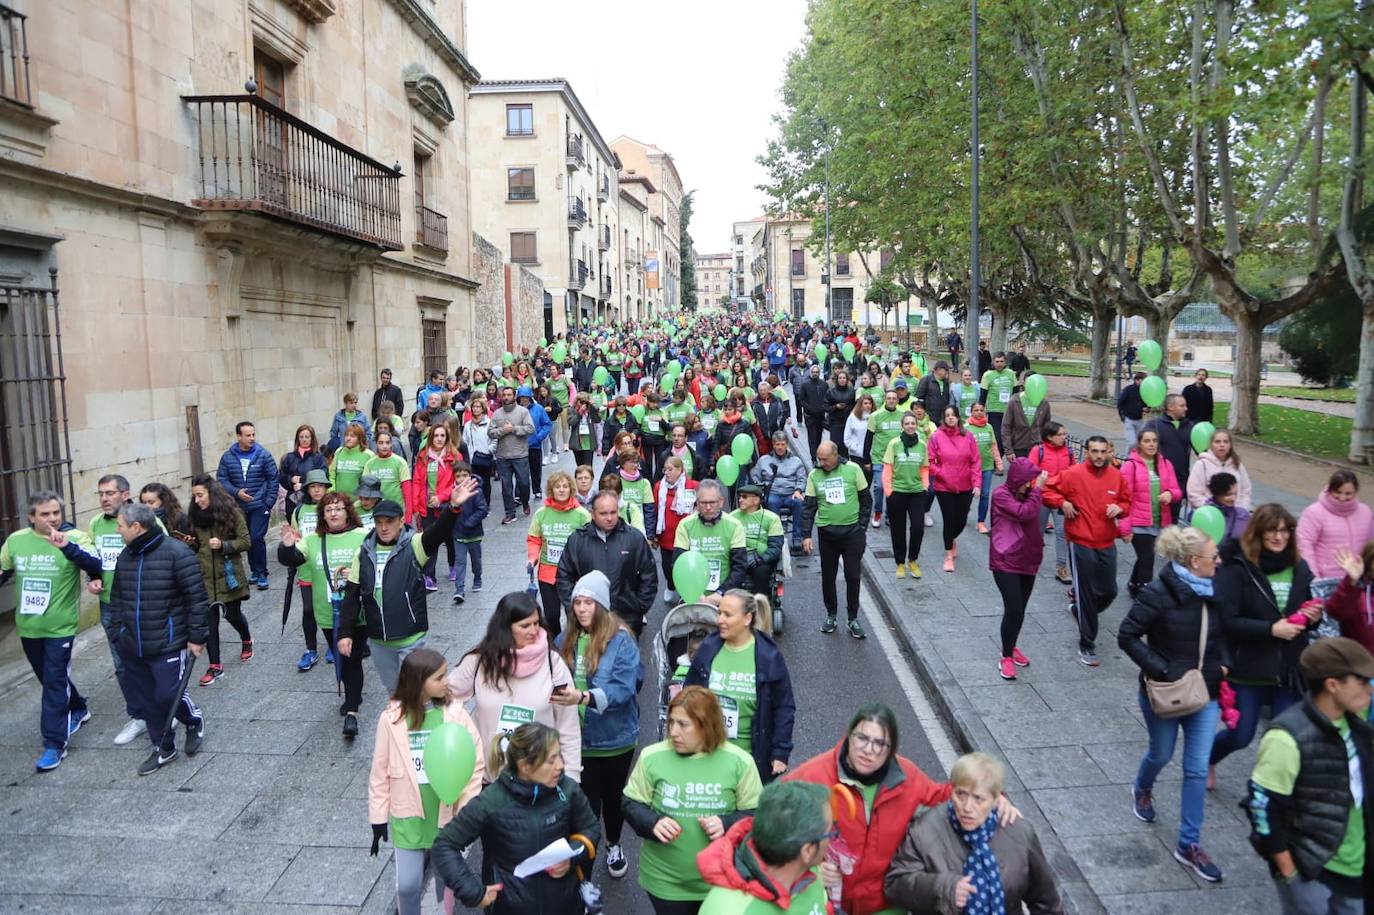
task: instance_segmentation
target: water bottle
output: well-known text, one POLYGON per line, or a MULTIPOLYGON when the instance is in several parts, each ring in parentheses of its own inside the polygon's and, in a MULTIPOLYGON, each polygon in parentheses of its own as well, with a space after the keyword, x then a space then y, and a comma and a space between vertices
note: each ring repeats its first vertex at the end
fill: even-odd
POLYGON ((233 563, 231 559, 225 558, 223 561, 223 568, 226 586, 230 591, 235 590, 240 586, 234 568, 233 563))

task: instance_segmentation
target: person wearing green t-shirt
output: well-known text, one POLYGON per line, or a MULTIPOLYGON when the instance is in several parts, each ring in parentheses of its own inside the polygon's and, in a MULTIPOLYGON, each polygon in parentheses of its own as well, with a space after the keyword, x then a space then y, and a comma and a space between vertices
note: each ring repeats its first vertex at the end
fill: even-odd
POLYGON ((1001 442, 1001 428, 1003 416, 1008 406, 1017 383, 1016 375, 1006 364, 1005 353, 999 352, 993 356, 992 368, 984 373, 980 381, 980 401, 987 406, 990 423, 997 441, 1001 442))
POLYGON ((710 890, 696 865, 697 856, 711 842, 723 836, 757 806, 762 787, 756 765, 751 756, 727 740, 724 719, 716 696, 702 686, 686 686, 669 702, 665 740, 643 748, 624 789, 626 822, 645 840, 639 858, 639 882, 658 911, 686 911, 685 903, 699 903, 710 890))
POLYGON ((547 483, 548 492, 543 503, 532 515, 526 539, 527 571, 535 573, 542 604, 545 627, 555 639, 561 631, 563 611, 556 584, 558 564, 567 541, 573 532, 591 521, 591 513, 579 504, 575 496, 573 479, 564 471, 559 470, 551 474, 547 483))
POLYGON ((754 818, 742 820, 700 854, 698 863, 704 880, 711 887, 699 911, 699 915, 813 915, 829 911, 830 904, 819 866, 825 862, 836 824, 825 787, 805 782, 784 782, 763 788, 754 818))
MULTIPOLYGON (((383 497, 404 505, 403 485, 410 480, 411 472, 409 462, 393 452, 393 437, 385 432, 378 432, 375 439, 376 454, 364 462, 360 475, 368 475, 376 477, 381 489, 383 497)), ((355 483, 354 488, 355 494, 357 487, 355 483)))
POLYGON ((568 410, 570 403, 571 383, 560 367, 554 366, 545 383, 552 399, 558 406, 557 417, 554 421, 552 436, 552 452, 554 455, 569 449, 569 419, 568 410))
POLYGON ((707 561, 708 575, 704 600, 714 604, 725 591, 743 586, 748 568, 748 558, 744 529, 737 520, 724 512, 725 489, 714 479, 701 481, 698 486, 694 513, 679 522, 673 544, 673 563, 688 551, 700 554, 707 561))
POLYGON ((129 720, 114 738, 115 745, 125 746, 146 729, 146 724, 135 715, 133 706, 127 697, 132 694, 124 685, 124 658, 117 648, 117 634, 110 602, 116 561, 125 544, 118 531, 117 513, 119 508, 130 499, 130 484, 123 475, 109 474, 99 478, 97 492, 102 511, 93 516, 89 524, 89 535, 102 563, 101 584, 99 590, 100 621, 107 637, 107 643, 113 660, 115 675, 124 697, 129 720))
POLYGON ((0 586, 16 578, 14 619, 23 650, 42 690, 40 728, 45 749, 34 765, 39 772, 56 769, 67 754, 68 740, 91 716, 85 699, 70 680, 70 660, 80 612, 80 573, 84 571, 92 580, 99 580, 103 570, 101 558, 89 536, 63 521, 63 501, 57 493, 39 489, 27 499, 29 526, 10 535, 0 547, 0 586))
POLYGON ((365 435, 360 424, 350 424, 344 435, 344 445, 333 454, 330 461, 329 472, 332 489, 352 496, 357 488, 358 480, 367 464, 376 455, 366 447, 365 435))
MULTIPOLYGON (((442 654, 422 647, 408 655, 402 664, 393 696, 378 718, 368 790, 368 810, 373 839, 370 853, 375 856, 383 839, 391 842, 395 850, 397 915, 420 915, 426 862, 439 830, 481 791, 485 767, 479 730, 461 703, 451 698, 447 680, 448 666, 442 654), (473 770, 456 801, 445 805, 431 784, 423 753, 432 734, 442 725, 451 725, 465 730, 478 750, 473 770)), ((441 879, 436 881, 436 897, 442 906, 446 888, 441 879)))
POLYGON ((1362 912, 1368 903, 1364 883, 1368 876, 1369 804, 1374 793, 1374 744, 1368 722, 1374 659, 1359 642, 1343 637, 1319 639, 1304 650, 1299 659, 1300 674, 1308 689, 1306 698, 1275 717, 1260 743, 1244 802, 1251 824, 1250 844, 1267 860, 1285 913, 1317 914, 1362 912))
POLYGON ((812 527, 816 528, 820 546, 822 595, 826 613, 821 631, 828 634, 836 631, 838 602, 836 580, 843 560, 849 632, 854 639, 866 639, 866 633, 858 618, 861 562, 866 543, 864 519, 870 516, 872 503, 870 486, 861 469, 852 462, 841 462, 834 442, 825 441, 817 450, 817 465, 808 475, 804 492, 803 551, 810 554, 813 548, 812 527))
MULTIPOLYGON (((873 399, 882 406, 870 413, 867 419, 868 433, 871 437, 869 441, 869 452, 873 458, 873 477, 875 481, 882 478, 884 457, 887 452, 887 446, 901 432, 901 419, 906 411, 899 409, 897 392, 893 390, 881 394, 873 399)), ((875 487, 873 498, 874 510, 872 520, 873 527, 877 527, 881 521, 885 505, 885 494, 882 487, 875 487)))
POLYGON ((763 491, 761 486, 751 483, 740 486, 737 492, 739 508, 730 515, 740 523, 744 530, 748 562, 747 585, 752 593, 771 594, 774 578, 784 545, 785 534, 779 515, 762 507, 763 491))
POLYGON ((909 412, 901 417, 901 431, 888 443, 883 459, 882 489, 886 491, 889 502, 889 523, 897 578, 904 578, 908 571, 914 580, 922 577, 918 561, 924 535, 924 516, 926 511, 929 467, 926 440, 920 435, 916 416, 909 412))
POLYGON ((949 404, 957 406, 961 416, 966 420, 971 416, 971 406, 979 401, 981 396, 981 389, 973 380, 972 372, 966 367, 961 373, 960 380, 950 387, 949 396, 949 404))

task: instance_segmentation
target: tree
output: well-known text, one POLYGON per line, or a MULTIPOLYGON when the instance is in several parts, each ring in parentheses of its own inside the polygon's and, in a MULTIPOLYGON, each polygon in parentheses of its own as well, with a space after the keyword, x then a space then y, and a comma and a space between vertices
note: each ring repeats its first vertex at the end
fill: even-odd
POLYGON ((1359 301, 1349 283, 1339 283, 1334 292, 1322 297, 1286 323, 1280 335, 1280 346, 1291 357, 1302 379, 1325 386, 1331 386, 1356 375, 1361 349, 1361 310, 1359 301))
POLYGON ((693 212, 693 192, 689 192, 683 198, 680 210, 680 235, 679 240, 681 305, 684 310, 695 309, 698 303, 696 287, 694 251, 689 226, 693 212))

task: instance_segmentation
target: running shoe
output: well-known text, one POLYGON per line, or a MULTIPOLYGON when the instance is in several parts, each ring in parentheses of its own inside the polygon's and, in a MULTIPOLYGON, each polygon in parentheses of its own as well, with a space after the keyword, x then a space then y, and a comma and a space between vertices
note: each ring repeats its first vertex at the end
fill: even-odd
POLYGON ((65 757, 67 752, 65 749, 60 750, 47 748, 35 763, 35 767, 37 771, 50 771, 56 769, 65 757))
POLYGON ((483 587, 480 579, 476 579, 473 584, 472 589, 473 593, 481 592, 483 587))
POLYGON ((988 535, 990 532, 988 527, 986 523, 981 521, 977 523, 977 532, 981 534, 988 535))
POLYGON ((424 577, 424 589, 428 592, 436 592, 438 589, 437 583, 433 577, 426 575, 424 577))
POLYGON ((1132 797, 1132 807, 1134 815, 1144 823, 1155 823, 1156 815, 1153 805, 1152 792, 1148 790, 1141 790, 1132 785, 1131 789, 1132 797))
POLYGON ((509 525, 515 521, 515 515, 511 514, 504 517, 501 523, 504 525, 509 525))
POLYGON ((146 731, 146 724, 143 720, 137 719, 131 719, 116 735, 113 740, 114 745, 119 746, 123 746, 129 744, 138 736, 146 731))
POLYGON ((169 763, 175 760, 179 754, 177 750, 174 748, 165 753, 159 749, 154 749, 137 770, 140 776, 150 775, 169 763))
POLYGON ((194 730, 189 726, 186 727, 186 734, 184 744, 184 752, 188 757, 195 756, 200 750, 203 744, 204 730, 204 721, 202 719, 199 725, 194 730))
POLYGON ((298 671, 305 672, 309 670, 318 663, 319 659, 318 651, 313 650, 306 650, 303 654, 298 662, 297 667, 298 671))
POLYGON ((834 633, 837 629, 837 616, 827 616, 824 621, 821 627, 821 633, 828 634, 834 633))
POLYGON ((68 737, 75 735, 84 723, 90 720, 92 716, 89 708, 78 711, 69 712, 69 720, 68 737))
POLYGON ((343 737, 350 740, 357 737, 359 732, 359 727, 357 717, 352 711, 344 715, 344 720, 342 730, 343 737))
POLYGON ((871 524, 872 527, 876 528, 880 526, 882 519, 882 512, 875 512, 872 519, 871 524))
POLYGON ((951 573, 954 571, 954 557, 952 551, 947 551, 943 564, 943 571, 951 573))
POLYGON ((851 619, 848 624, 848 630, 850 635, 857 640, 861 640, 866 638, 866 632, 858 619, 851 619))
POLYGON ((1058 582, 1065 585, 1071 585, 1072 583, 1069 573, 1065 565, 1056 565, 1055 576, 1058 582))
POLYGON ((259 590, 267 590, 269 587, 269 579, 267 575, 262 575, 257 581, 257 586, 259 590))
POLYGON ((901 579, 905 578, 906 574, 906 567, 905 563, 899 561, 896 566, 896 578, 901 579))
POLYGON ((622 879, 628 871, 628 863, 620 844, 608 845, 606 861, 608 874, 615 879, 622 879))
POLYGON ((530 516, 531 512, 530 504, 526 503, 523 507, 523 514, 526 516, 530 516))
POLYGON ((1014 647, 1011 656, 1012 660, 1016 666, 1024 668, 1030 666, 1030 661, 1021 651, 1018 647, 1014 647))
POLYGON ((206 673, 200 678, 199 683, 200 687, 206 687, 212 685, 224 676, 224 670, 222 664, 211 664, 207 669, 206 673))
POLYGON ((448 574, 448 582, 455 583, 457 579, 457 572, 456 567, 451 567, 448 574))
POLYGON ((453 603, 457 605, 462 605, 465 601, 465 596, 461 593, 455 593, 453 597, 453 603))
POLYGON ((1209 882, 1220 882, 1222 878, 1222 873, 1218 866, 1213 863, 1210 858, 1201 848, 1199 844, 1194 843, 1189 845, 1176 847, 1174 854, 1174 859, 1190 868, 1201 878, 1209 882))
POLYGON ((929 528, 934 526, 933 518, 928 514, 926 514, 924 523, 926 527, 929 528))
POLYGON ((909 560, 907 564, 910 575, 912 579, 920 579, 922 576, 922 572, 918 563, 914 560, 909 560))
POLYGON ((324 658, 325 664, 334 664, 336 659, 334 651, 332 647, 327 647, 324 658))
POLYGON ((1100 662, 1097 656, 1093 650, 1089 649, 1079 651, 1079 661, 1085 666, 1092 668, 1096 668, 1100 666, 1100 662))
POLYGON ((240 658, 241 662, 246 662, 252 659, 254 654, 253 640, 242 640, 240 658))
POLYGON ((999 673, 1002 679, 1007 680, 1016 680, 1015 665, 1011 657, 1001 657, 998 663, 999 673))

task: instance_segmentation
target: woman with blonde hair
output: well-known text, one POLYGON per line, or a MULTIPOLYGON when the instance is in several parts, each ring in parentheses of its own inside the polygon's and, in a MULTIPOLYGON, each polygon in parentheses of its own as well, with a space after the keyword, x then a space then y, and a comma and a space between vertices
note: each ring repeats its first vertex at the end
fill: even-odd
POLYGON ((332 490, 342 492, 351 497, 355 493, 361 476, 366 465, 375 455, 367 446, 368 436, 366 429, 361 423, 350 423, 345 428, 342 438, 343 445, 330 456, 329 465, 329 475, 332 490))

